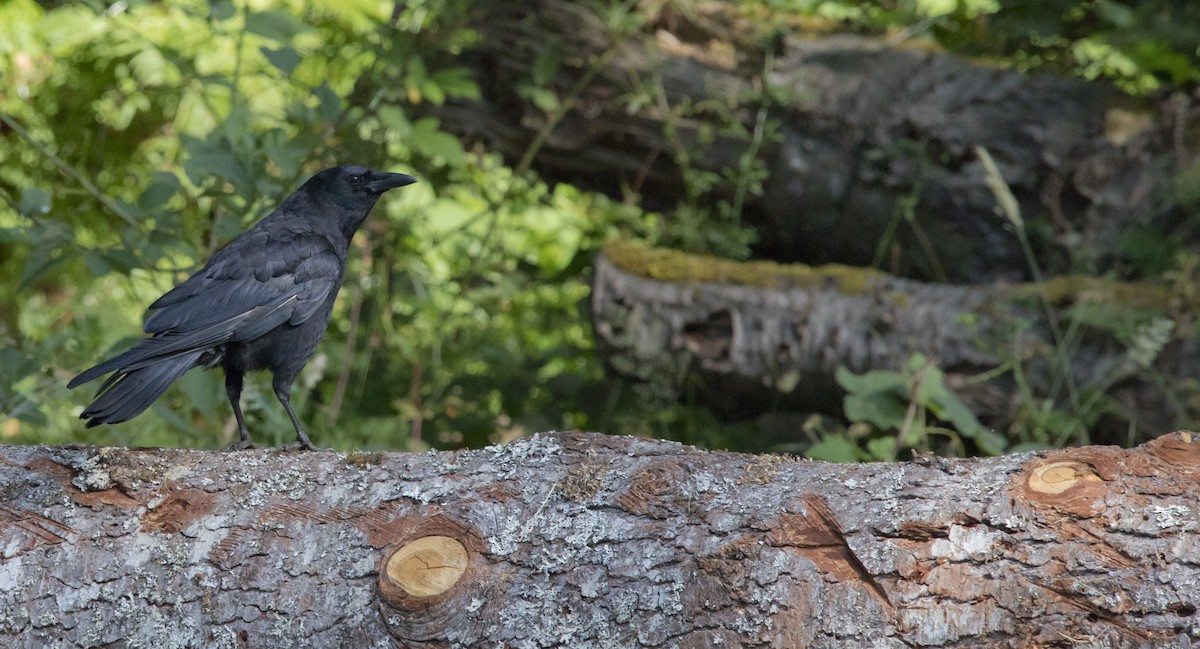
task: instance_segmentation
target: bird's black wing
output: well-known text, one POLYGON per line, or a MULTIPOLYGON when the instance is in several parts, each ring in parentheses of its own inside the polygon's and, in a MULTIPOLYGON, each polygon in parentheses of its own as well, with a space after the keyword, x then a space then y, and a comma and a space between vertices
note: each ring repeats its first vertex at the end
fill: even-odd
POLYGON ((293 295, 304 294, 305 302, 312 301, 314 290, 321 295, 317 305, 328 295, 329 282, 337 283, 341 277, 341 263, 326 238, 312 233, 252 231, 239 237, 215 254, 208 264, 150 305, 151 314, 144 323, 145 332, 151 334, 194 330, 243 314, 252 309, 273 306, 293 295))
POLYGON ((272 233, 251 231, 235 240, 216 254, 206 266, 153 303, 144 327, 151 337, 142 340, 129 350, 82 373, 67 385, 73 387, 115 370, 128 371, 144 367, 165 358, 194 353, 227 343, 253 340, 286 323, 297 325, 307 321, 326 300, 337 291, 342 276, 342 262, 327 239, 318 235, 292 232, 272 233))

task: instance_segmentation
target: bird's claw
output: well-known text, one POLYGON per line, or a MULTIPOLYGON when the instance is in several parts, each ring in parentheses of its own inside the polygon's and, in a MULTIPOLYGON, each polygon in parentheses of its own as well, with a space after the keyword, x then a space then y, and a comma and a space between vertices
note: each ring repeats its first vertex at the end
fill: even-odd
POLYGON ((282 451, 331 451, 331 448, 318 447, 307 441, 298 440, 284 445, 278 448, 282 451))

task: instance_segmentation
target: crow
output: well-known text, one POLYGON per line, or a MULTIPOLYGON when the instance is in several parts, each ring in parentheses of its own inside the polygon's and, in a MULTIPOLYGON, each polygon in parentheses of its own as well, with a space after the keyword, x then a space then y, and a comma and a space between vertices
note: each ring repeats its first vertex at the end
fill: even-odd
POLYGON ((290 404, 291 384, 313 354, 329 322, 335 299, 344 279, 348 247, 352 237, 384 192, 416 182, 412 176, 343 165, 318 172, 267 216, 216 252, 205 266, 151 304, 143 329, 148 336, 126 351, 79 374, 67 384, 70 389, 111 372, 81 416, 89 427, 126 421, 148 408, 177 379, 193 366, 224 368, 225 385, 241 437, 230 448, 255 448, 239 406, 245 371, 271 370, 274 391, 296 430, 297 441, 285 447, 316 450, 290 404))

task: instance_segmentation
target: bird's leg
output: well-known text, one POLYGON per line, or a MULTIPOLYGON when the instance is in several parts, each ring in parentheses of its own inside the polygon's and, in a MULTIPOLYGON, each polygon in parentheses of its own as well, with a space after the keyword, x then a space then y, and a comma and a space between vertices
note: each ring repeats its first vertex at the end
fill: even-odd
POLYGON ((273 380, 275 394, 287 413, 295 429, 297 436, 297 441, 283 446, 283 450, 330 450, 316 447, 307 436, 299 419, 294 412, 290 402, 291 380, 284 378, 277 374, 273 380))
POLYGON ((243 387, 243 372, 226 368, 225 373, 225 386, 237 423, 241 440, 229 444, 226 450, 238 450, 256 448, 256 445, 251 437, 245 424, 242 410, 240 406, 240 397, 243 387))

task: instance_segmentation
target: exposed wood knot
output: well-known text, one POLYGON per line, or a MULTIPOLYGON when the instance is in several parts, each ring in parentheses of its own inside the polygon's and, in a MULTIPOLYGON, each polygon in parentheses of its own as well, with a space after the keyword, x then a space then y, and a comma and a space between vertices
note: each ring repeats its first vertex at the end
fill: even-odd
POLYGON ((216 499, 215 495, 199 489, 181 489, 171 492, 159 503, 147 512, 141 522, 141 531, 174 534, 186 528, 193 522, 211 513, 216 499))
POLYGON ((1110 450, 1074 449, 1053 454, 1047 459, 1029 463, 1025 470, 1013 483, 1020 496, 1036 506, 1049 508, 1061 514, 1066 514, 1079 519, 1091 518, 1107 509, 1109 496, 1114 484, 1130 473, 1130 465, 1121 462, 1110 450))
POLYGON ((676 459, 664 459, 652 463, 640 469, 630 478, 627 490, 616 499, 616 504, 627 511, 639 515, 662 519, 688 511, 694 504, 684 490, 688 473, 687 462, 676 459))
POLYGON ((429 643, 442 643, 433 646, 449 646, 448 638, 469 628, 476 616, 485 614, 481 608, 487 608, 487 595, 481 591, 481 584, 489 590, 504 582, 504 577, 490 573, 491 563, 486 560, 486 544, 479 531, 465 522, 441 513, 425 516, 401 516, 388 526, 393 539, 381 558, 378 581, 379 594, 389 632, 405 646, 425 646, 429 643))
POLYGON ((464 545, 456 539, 447 536, 435 535, 419 538, 396 549, 387 557, 384 574, 389 582, 415 597, 427 597, 444 593, 455 585, 462 577, 468 565, 468 554, 464 545))
POLYGON ((1060 494, 1086 482, 1098 482, 1102 479, 1085 465, 1072 461, 1061 461, 1046 464, 1036 467, 1031 471, 1027 482, 1028 488, 1034 492, 1053 495, 1060 494))

